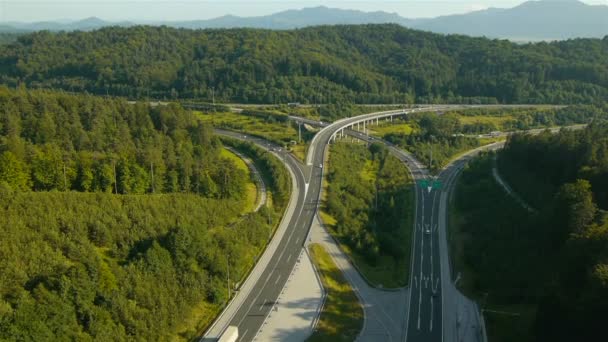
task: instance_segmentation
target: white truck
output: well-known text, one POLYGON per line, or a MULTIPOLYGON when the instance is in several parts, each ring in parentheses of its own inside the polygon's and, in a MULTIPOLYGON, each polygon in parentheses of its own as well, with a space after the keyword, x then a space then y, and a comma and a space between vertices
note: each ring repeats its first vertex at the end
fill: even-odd
POLYGON ((239 336, 238 329, 238 327, 234 326, 228 326, 224 332, 222 334, 218 340, 218 342, 236 342, 239 336))

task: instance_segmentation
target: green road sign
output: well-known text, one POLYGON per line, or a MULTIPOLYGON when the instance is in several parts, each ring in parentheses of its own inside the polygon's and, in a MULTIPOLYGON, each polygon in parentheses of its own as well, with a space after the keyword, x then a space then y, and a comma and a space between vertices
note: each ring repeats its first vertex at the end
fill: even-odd
POLYGON ((421 180, 418 181, 419 186, 425 188, 423 187, 427 187, 429 186, 429 182, 425 179, 421 180))
POLYGON ((432 185, 433 189, 441 189, 442 184, 441 181, 434 181, 432 185))

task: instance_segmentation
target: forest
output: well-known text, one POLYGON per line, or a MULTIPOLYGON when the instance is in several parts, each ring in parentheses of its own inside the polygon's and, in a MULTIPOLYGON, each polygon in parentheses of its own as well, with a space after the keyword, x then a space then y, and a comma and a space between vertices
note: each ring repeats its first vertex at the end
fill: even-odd
POLYGON ((576 39, 551 43, 517 44, 504 40, 494 40, 456 35, 443 35, 407 29, 396 24, 323 26, 281 31, 250 29, 223 29, 193 30, 143 26, 125 28, 110 27, 90 32, 68 32, 54 33, 43 31, 19 36, 15 42, 0 46, 0 82, 10 86, 25 84, 29 87, 61 88, 67 91, 119 96, 131 98, 178 99, 202 99, 208 101, 247 103, 284 103, 288 102, 345 104, 352 103, 595 103, 608 99, 608 39, 576 39))
POLYGON ((221 155, 222 141, 190 112, 178 105, 158 106, 43 90, 0 88, 0 261, 0 340, 159 341, 195 338, 217 314, 228 298, 227 283, 233 288, 249 270, 269 239, 289 197, 290 188, 289 175, 278 160, 253 146, 242 144, 236 146, 255 160, 265 177, 273 200, 271 207, 263 207, 257 212, 243 213, 244 190, 247 174, 221 155))
POLYGON ((365 277, 376 285, 380 284, 385 287, 397 287, 406 285, 409 274, 410 244, 413 221, 414 196, 412 180, 404 164, 390 153, 382 144, 374 143, 369 146, 344 143, 338 143, 331 146, 327 180, 328 184, 325 207, 328 213, 335 221, 331 228, 335 236, 352 251, 351 256, 365 277))
POLYGON ((419 113, 408 115, 402 121, 411 128, 411 132, 400 131, 387 133, 382 136, 386 140, 414 153, 416 157, 435 171, 439 170, 456 155, 491 142, 497 138, 479 138, 478 134, 487 134, 494 131, 499 131, 503 132, 579 124, 588 124, 597 120, 608 120, 608 107, 604 104, 597 105, 577 105, 564 107, 530 108, 471 109, 446 111, 440 115, 433 113, 419 113))
POLYGON ((468 166, 457 189, 454 205, 457 217, 456 229, 462 229, 467 236, 462 247, 465 263, 477 275, 468 279, 469 286, 491 313, 486 313, 490 326, 489 333, 503 331, 496 341, 555 341, 594 340, 603 334, 608 305, 608 175, 608 123, 597 122, 580 131, 562 130, 559 134, 543 133, 536 136, 519 134, 510 137, 503 151, 498 153, 496 162, 492 156, 483 157, 468 166), (534 207, 536 211, 528 211, 522 208, 499 187, 491 176, 495 162, 501 175, 521 197, 534 207), (512 316, 499 314, 503 311, 511 312, 512 316))

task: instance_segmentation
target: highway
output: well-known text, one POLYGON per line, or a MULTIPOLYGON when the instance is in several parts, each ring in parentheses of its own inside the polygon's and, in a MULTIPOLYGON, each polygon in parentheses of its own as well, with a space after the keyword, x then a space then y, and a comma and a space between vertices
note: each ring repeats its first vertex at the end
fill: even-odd
MULTIPOLYGON (((239 341, 252 341, 279 296, 305 242, 319 204, 323 173, 323 163, 327 145, 338 137, 349 133, 369 141, 376 140, 353 131, 357 127, 378 123, 379 119, 390 119, 394 116, 424 111, 440 112, 452 109, 478 107, 482 106, 443 105, 366 114, 339 120, 331 124, 320 124, 324 127, 314 137, 308 150, 305 167, 282 149, 259 138, 229 131, 215 130, 218 134, 252 142, 279 155, 291 171, 295 186, 292 196, 296 201, 290 204, 284 219, 284 232, 279 229, 262 258, 269 257, 264 263, 259 263, 246 281, 252 283, 251 288, 238 296, 205 334, 202 341, 215 340, 228 325, 239 326, 239 341)), ((447 196, 456 176, 471 155, 467 154, 444 169, 436 179, 443 185, 429 188, 425 186, 416 186, 416 211, 410 275, 409 310, 404 319, 402 341, 460 341, 464 335, 466 341, 483 341, 481 320, 475 303, 465 298, 457 291, 451 280, 446 231, 447 196)), ((407 164, 416 180, 430 180, 429 172, 409 154, 389 145, 390 150, 407 164)), ((319 125, 317 121, 292 117, 302 122, 319 125)))
POLYGON ((408 312, 403 319, 402 341, 484 341, 485 336, 482 332, 481 321, 476 304, 462 295, 454 286, 451 277, 447 241, 447 201, 448 195, 457 174, 472 156, 487 148, 497 148, 500 144, 478 149, 466 154, 445 168, 436 179, 410 154, 403 151, 382 140, 370 137, 355 129, 366 129, 361 125, 364 120, 367 125, 374 124, 378 118, 390 118, 394 115, 401 115, 419 111, 433 111, 438 112, 454 108, 443 106, 369 114, 341 120, 325 126, 314 138, 307 157, 307 164, 315 165, 323 156, 324 148, 320 148, 336 137, 350 135, 369 142, 378 141, 386 144, 394 155, 406 163, 417 183, 415 192, 416 202, 409 291, 408 312), (422 180, 428 181, 428 185, 420 185, 422 180))
POLYGON ((306 169, 294 158, 283 150, 279 151, 280 147, 273 145, 262 139, 228 131, 216 130, 217 134, 251 142, 263 148, 275 151, 290 169, 296 180, 296 189, 292 189, 297 193, 296 202, 289 205, 294 209, 284 217, 286 221, 285 230, 282 236, 276 236, 279 240, 275 250, 270 250, 271 255, 266 267, 261 270, 254 270, 251 275, 256 281, 248 293, 244 294, 229 318, 224 317, 223 321, 229 323, 216 324, 209 329, 202 338, 203 341, 214 341, 228 325, 238 326, 239 332, 239 341, 252 341, 268 314, 272 309, 292 270, 303 246, 314 216, 316 209, 322 171, 319 167, 306 169), (305 178, 305 174, 311 174, 309 183, 305 178))

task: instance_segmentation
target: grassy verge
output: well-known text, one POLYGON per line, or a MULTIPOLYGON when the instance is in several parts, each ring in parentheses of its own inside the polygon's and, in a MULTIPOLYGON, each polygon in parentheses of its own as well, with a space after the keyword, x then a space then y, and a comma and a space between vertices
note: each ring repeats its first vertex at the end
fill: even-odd
POLYGON ((327 294, 326 300, 319 320, 315 331, 308 341, 353 341, 361 330, 363 326, 363 310, 356 295, 342 273, 335 264, 331 257, 320 244, 312 244, 309 248, 313 262, 319 271, 321 276, 321 280, 327 294))
POLYGON ((233 161, 237 168, 243 170, 248 175, 248 179, 245 185, 245 199, 244 204, 242 208, 242 215, 253 211, 255 206, 257 202, 257 194, 258 190, 256 185, 252 178, 253 178, 250 170, 246 163, 238 156, 232 152, 227 149, 222 149, 221 154, 222 157, 229 159, 233 161))
POLYGON ((292 145, 290 148, 291 152, 296 158, 302 162, 304 162, 306 158, 306 155, 308 144, 301 143, 301 144, 292 145))
POLYGON ((396 120, 393 122, 383 122, 378 126, 372 125, 368 128, 369 130, 369 134, 375 136, 379 137, 383 137, 389 134, 410 134, 415 130, 410 123, 405 123, 400 120, 396 120))
MULTIPOLYGON (((531 301, 524 298, 514 298, 510 294, 516 288, 526 283, 526 279, 516 279, 518 271, 513 270, 519 264, 517 254, 519 250, 511 249, 497 250, 495 246, 483 247, 488 245, 488 240, 501 239, 494 234, 509 234, 518 225, 525 225, 526 214, 511 197, 507 195, 493 179, 491 172, 491 157, 485 156, 471 163, 457 180, 456 193, 449 205, 448 239, 453 273, 452 277, 457 280, 457 286, 461 292, 479 303, 484 313, 489 342, 534 341, 533 328, 536 312, 536 305, 531 301), (478 258, 481 253, 486 258, 478 258), (488 227, 482 226, 485 221, 488 227)), ((526 271, 520 268, 521 274, 526 271)))
POLYGON ((260 137, 273 142, 281 146, 287 147, 295 157, 302 161, 304 161, 308 143, 316 133, 308 131, 302 124, 302 143, 292 144, 299 140, 298 127, 293 121, 277 121, 270 118, 266 119, 263 117, 231 112, 210 113, 195 111, 195 113, 202 122, 209 123, 214 127, 243 133, 260 137))
POLYGON ((293 140, 297 141, 298 136, 297 125, 296 127, 289 121, 282 122, 278 121, 268 120, 261 117, 230 112, 214 113, 195 112, 203 122, 211 123, 215 127, 237 131, 259 136, 282 145, 286 144, 293 140))
POLYGON ((322 204, 320 218, 365 279, 373 286, 380 288, 395 288, 407 285, 409 273, 413 218, 414 198, 413 183, 404 165, 392 156, 388 155, 382 159, 377 155, 373 161, 364 146, 345 144, 337 150, 332 149, 329 171, 324 174, 322 204), (353 238, 353 234, 366 237, 366 243, 372 240, 370 246, 360 246, 353 238), (354 154, 352 162, 343 162, 354 154), (339 209, 342 205, 347 208, 347 213, 339 209), (342 213, 343 218, 338 218, 335 212, 342 213), (354 189, 352 184, 357 184, 358 190, 354 189), (356 230, 352 230, 352 226, 357 226, 356 230), (328 196, 333 191, 335 196, 328 196))
POLYGON ((175 342, 180 341, 190 341, 202 331, 203 331, 213 322, 214 318, 218 316, 221 310, 221 305, 207 302, 201 302, 195 306, 185 320, 179 324, 176 330, 176 336, 171 340, 175 342))

